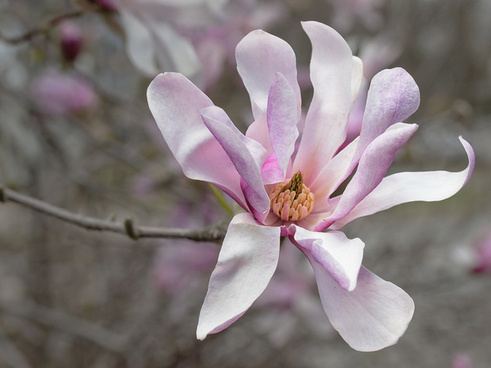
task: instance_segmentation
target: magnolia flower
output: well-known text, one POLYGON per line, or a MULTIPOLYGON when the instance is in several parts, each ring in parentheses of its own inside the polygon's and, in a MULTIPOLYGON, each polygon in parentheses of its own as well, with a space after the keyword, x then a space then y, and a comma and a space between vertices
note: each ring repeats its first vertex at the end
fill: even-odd
POLYGON ((469 159, 469 166, 461 172, 403 172, 383 178, 396 153, 416 131, 418 125, 401 123, 419 106, 419 90, 411 76, 401 68, 381 71, 372 79, 360 136, 343 149, 338 151, 346 136, 346 123, 362 77, 362 63, 351 51, 344 39, 330 27, 316 22, 304 22, 303 27, 313 45, 310 74, 314 90, 301 137, 297 128, 301 116, 301 100, 294 52, 286 42, 261 30, 252 31, 237 45, 236 56, 238 71, 250 96, 254 118, 245 135, 238 130, 224 111, 181 74, 169 73, 158 75, 148 87, 149 107, 170 149, 188 178, 210 182, 220 188, 238 203, 246 212, 235 215, 228 228, 199 317, 197 339, 225 329, 242 316, 265 289, 277 267, 281 236, 288 237, 305 255, 312 265, 323 307, 332 325, 350 346, 359 351, 375 351, 396 343, 406 329, 414 311, 414 302, 401 288, 380 278, 361 265, 364 243, 359 239, 348 239, 340 229, 353 220, 410 201, 437 201, 453 196, 467 181, 473 171, 474 155, 471 145, 460 138, 469 159), (342 194, 334 195, 336 190, 350 175, 356 167, 356 171, 342 194))

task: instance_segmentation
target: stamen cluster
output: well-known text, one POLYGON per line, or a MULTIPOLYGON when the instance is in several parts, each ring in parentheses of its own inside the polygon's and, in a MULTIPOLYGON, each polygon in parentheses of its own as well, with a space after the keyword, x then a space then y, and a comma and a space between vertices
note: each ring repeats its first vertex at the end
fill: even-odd
POLYGON ((280 218, 284 221, 297 221, 303 219, 312 211, 314 203, 314 195, 310 190, 303 182, 302 174, 299 170, 292 178, 276 185, 270 194, 271 204, 272 211, 280 218))

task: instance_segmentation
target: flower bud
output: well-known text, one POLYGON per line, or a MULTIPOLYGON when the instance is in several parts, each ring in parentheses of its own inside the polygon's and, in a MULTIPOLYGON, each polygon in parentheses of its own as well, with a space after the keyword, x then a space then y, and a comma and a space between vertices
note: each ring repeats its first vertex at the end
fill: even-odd
POLYGON ((82 33, 78 27, 74 23, 65 21, 60 27, 61 37, 61 50, 64 58, 68 61, 73 62, 79 54, 82 48, 83 44, 83 37, 82 33))

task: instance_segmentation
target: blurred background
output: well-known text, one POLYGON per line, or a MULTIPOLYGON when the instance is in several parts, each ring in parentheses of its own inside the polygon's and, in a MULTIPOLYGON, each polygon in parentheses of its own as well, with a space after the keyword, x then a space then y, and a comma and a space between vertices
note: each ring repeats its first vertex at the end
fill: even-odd
POLYGON ((216 201, 207 184, 186 179, 162 139, 146 104, 146 87, 159 71, 183 72, 228 113, 243 132, 251 120, 249 99, 235 69, 234 47, 252 29, 261 28, 286 40, 296 52, 305 109, 312 93, 308 77, 310 45, 299 21, 317 20, 336 28, 363 60, 366 83, 381 69, 400 65, 412 75, 421 89, 421 108, 408 120, 420 124, 420 129, 398 155, 389 172, 433 170, 461 171, 468 163, 457 137, 462 134, 475 148, 477 165, 472 179, 456 196, 442 202, 408 204, 353 222, 344 229, 349 237, 359 237, 366 243, 364 265, 383 278, 400 286, 412 296, 417 307, 412 323, 397 345, 372 354, 353 351, 333 330, 323 312, 309 265, 294 247, 283 247, 279 268, 265 294, 230 328, 199 343, 195 337, 197 318, 220 245, 179 240, 133 240, 118 234, 90 232, 11 203, 0 203, 0 367, 108 367, 420 367, 485 368, 491 366, 491 181, 491 0, 424 0, 402 1, 366 0, 204 0, 200 1, 136 0, 0 0, 0 184, 77 213, 120 221, 129 217, 143 225, 193 228, 230 220, 230 216, 216 201))

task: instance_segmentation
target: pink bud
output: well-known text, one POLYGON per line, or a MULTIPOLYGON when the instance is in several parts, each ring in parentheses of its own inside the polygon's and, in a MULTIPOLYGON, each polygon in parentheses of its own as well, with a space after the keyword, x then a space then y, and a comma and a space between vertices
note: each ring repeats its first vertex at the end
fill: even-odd
POLYGON ((479 273, 491 273, 491 232, 486 235, 482 237, 477 241, 475 251, 475 264, 472 272, 479 273))
POLYGON ((113 1, 114 0, 93 0, 93 2, 99 5, 106 10, 113 11, 117 11, 117 9, 113 1))
POLYGON ((63 22, 60 28, 61 38, 61 50, 64 57, 67 61, 74 61, 80 52, 83 45, 83 37, 82 33, 78 27, 74 23, 66 21, 67 22, 63 22))

